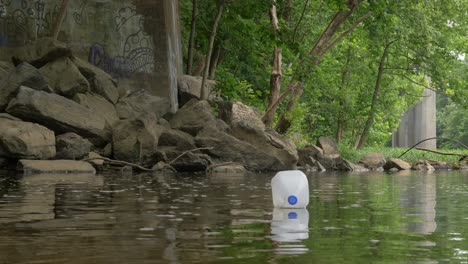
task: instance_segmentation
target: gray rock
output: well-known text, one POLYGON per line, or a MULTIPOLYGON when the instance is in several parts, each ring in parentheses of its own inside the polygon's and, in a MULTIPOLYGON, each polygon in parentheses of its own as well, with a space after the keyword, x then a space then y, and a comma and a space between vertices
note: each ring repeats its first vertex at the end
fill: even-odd
POLYGON ((378 152, 374 152, 366 155, 360 160, 360 163, 364 165, 363 166, 371 170, 376 170, 380 168, 386 164, 386 162, 385 158, 382 153, 378 152))
POLYGON ((160 136, 158 145, 161 146, 176 146, 180 150, 191 150, 196 148, 195 142, 193 137, 189 134, 182 131, 170 129, 171 130, 165 130, 160 136))
POLYGON ((157 118, 151 115, 147 115, 134 120, 121 120, 116 123, 113 129, 112 146, 115 159, 141 163, 145 157, 151 155, 156 151, 158 144, 160 135, 165 131, 165 128, 157 124, 157 118))
POLYGON ((0 156, 15 158, 38 159, 49 159, 54 157, 56 153, 54 132, 40 125, 26 122, 1 118, 0 121, 0 156))
POLYGON ((22 121, 22 120, 11 115, 6 113, 0 113, 0 119, 7 119, 15 121, 22 121))
POLYGON ((95 170, 93 166, 89 163, 81 161, 63 160, 26 160, 22 159, 18 163, 17 169, 27 175, 30 174, 41 174, 45 173, 52 174, 59 174, 80 173, 95 174, 95 170))
POLYGON ((102 168, 104 165, 104 159, 102 159, 103 157, 97 153, 93 152, 90 152, 87 156, 86 158, 90 160, 86 161, 93 165, 93 167, 98 168, 102 168))
POLYGON ((213 148, 205 151, 207 153, 212 157, 214 157, 223 162, 235 162, 241 164, 250 170, 260 170, 260 171, 289 169, 289 167, 285 167, 278 159, 268 153, 264 153, 256 147, 246 142, 240 140, 224 132, 217 129, 213 126, 207 125, 197 136, 195 140, 197 147, 211 147, 213 148))
POLYGON ((298 150, 299 162, 298 160, 299 165, 303 166, 308 165, 312 167, 318 167, 317 164, 317 160, 319 156, 323 155, 323 151, 319 147, 312 145, 308 145, 310 146, 306 146, 303 148, 298 150))
POLYGON ((4 110, 8 104, 10 100, 14 98, 20 86, 26 86, 31 88, 35 90, 51 92, 52 90, 45 79, 41 74, 39 70, 27 63, 22 63, 15 68, 9 72, 7 77, 0 81, 0 111, 4 110))
MULTIPOLYGON (((182 75, 178 77, 178 87, 179 91, 186 92, 194 95, 195 96, 200 97, 202 78, 199 76, 182 75)), ((215 81, 209 80, 207 80, 205 87, 210 95, 215 85, 215 81)))
POLYGON ((181 130, 192 135, 192 136, 196 136, 198 132, 202 130, 207 124, 212 124, 215 122, 215 118, 213 114, 210 106, 207 101, 199 101, 195 99, 192 99, 177 112, 170 121, 171 127, 175 129, 181 130))
POLYGON ((247 173, 247 171, 244 166, 243 166, 239 164, 227 164, 225 165, 219 165, 221 166, 216 165, 210 166, 207 170, 207 174, 212 176, 227 175, 231 176, 238 175, 243 175, 247 173))
POLYGON ((340 154, 334 138, 330 136, 326 137, 319 137, 317 141, 317 146, 321 148, 323 150, 323 154, 326 155, 338 155, 340 154))
POLYGON ((411 169, 411 165, 408 163, 400 159, 394 158, 390 158, 383 167, 385 171, 386 170, 390 170, 396 168, 394 169, 401 170, 409 170, 411 169))
POLYGON ((433 171, 436 169, 426 160, 420 160, 416 162, 412 167, 413 170, 432 171, 433 171))
POLYGON ((56 136, 56 147, 57 151, 56 158, 59 159, 68 159, 73 160, 80 159, 86 156, 91 150, 93 146, 91 142, 72 132, 71 132, 56 136))
POLYGON ((135 92, 124 98, 120 99, 116 106, 117 113, 120 119, 134 119, 143 114, 150 113, 154 114, 158 117, 161 117, 165 114, 170 111, 170 103, 168 99, 155 96, 151 95, 144 90, 140 90, 142 91, 135 92))
POLYGON ((105 120, 108 128, 110 129, 119 119, 117 112, 114 106, 107 100, 103 97, 97 94, 91 93, 85 94, 76 94, 73 99, 76 102, 85 107, 95 114, 101 117, 105 120))
POLYGON ((79 70, 88 81, 90 84, 92 91, 102 96, 111 103, 115 105, 119 98, 119 92, 116 86, 116 81, 112 79, 112 77, 101 69, 87 62, 76 57, 72 58, 73 63, 77 66, 79 70))
POLYGON ((56 93, 64 96, 68 98, 72 98, 75 94, 80 93, 85 93, 90 90, 90 86, 87 80, 80 72, 70 59, 66 57, 61 58, 56 60, 48 63, 39 70, 46 80, 56 93))
POLYGON ((429 164, 434 167, 435 170, 448 170, 452 169, 452 167, 449 163, 442 161, 440 161, 428 160, 429 164))
POLYGON ((75 132, 81 136, 88 139, 97 146, 101 146, 110 141, 110 131, 106 130, 105 122, 102 118, 83 106, 73 101, 57 95, 34 90, 26 87, 21 87, 16 97, 9 104, 6 111, 11 115, 22 118, 24 120, 35 122, 45 126, 53 130, 57 133, 75 132))
POLYGON ((238 139, 249 143, 254 146, 262 152, 274 157, 281 163, 281 167, 293 169, 296 165, 298 160, 298 154, 294 143, 290 140, 281 136, 273 130, 265 130, 265 127, 263 123, 257 115, 254 109, 247 106, 239 102, 232 103, 225 103, 220 112, 222 118, 231 128, 231 134, 238 139))
POLYGON ((4 61, 0 61, 0 81, 4 79, 8 76, 8 74, 14 67, 14 65, 10 62, 4 61))
POLYGON ((145 166, 152 164, 157 164, 153 168, 157 170, 164 169, 166 166, 164 164, 170 165, 170 167, 179 172, 204 172, 211 163, 211 160, 209 156, 198 151, 196 152, 188 152, 182 155, 184 152, 180 150, 175 147, 166 146, 158 147, 152 155, 146 157, 144 164, 146 164, 145 166))

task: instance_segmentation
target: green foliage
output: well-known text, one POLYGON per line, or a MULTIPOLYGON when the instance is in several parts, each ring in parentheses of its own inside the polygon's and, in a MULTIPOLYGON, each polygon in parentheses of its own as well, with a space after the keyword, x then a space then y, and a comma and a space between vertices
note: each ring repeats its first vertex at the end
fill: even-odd
MULTIPOLYGON (((468 109, 456 104, 452 102, 448 102, 450 103, 442 109, 438 114, 438 120, 439 132, 441 137, 448 138, 459 141, 468 146, 468 109)), ((442 142, 440 145, 444 147, 453 147, 454 143, 450 142, 442 142)))
MULTIPOLYGON (((341 143, 352 147, 360 135, 369 114, 379 63, 385 45, 392 41, 382 80, 380 93, 375 110, 375 120, 367 142, 367 146, 381 146, 389 141, 392 133, 398 126, 401 115, 411 106, 421 100, 423 86, 430 86, 451 98, 452 103, 461 107, 452 106, 441 113, 446 117, 442 124, 444 135, 465 140, 462 131, 467 131, 466 124, 455 120, 464 120, 468 106, 468 92, 467 85, 468 63, 460 59, 466 50, 467 37, 466 0, 423 0, 407 1, 365 0, 338 32, 345 30, 359 17, 371 10, 374 14, 325 54, 318 67, 313 67, 308 55, 323 30, 330 22, 338 10, 346 8, 343 0, 323 1, 295 0, 293 4, 290 17, 284 17, 286 0, 277 0, 280 30, 278 34, 273 31, 269 15, 272 1, 235 0, 228 3, 220 23, 215 45, 223 51, 216 73, 217 89, 227 100, 237 100, 264 110, 267 102, 274 47, 281 47, 283 51, 283 77, 282 90, 284 91, 292 76, 299 76, 304 83, 304 95, 288 117, 292 120, 291 135, 301 134, 296 143, 301 145, 306 140, 314 141, 317 136, 341 134, 341 143), (298 69, 298 63, 305 58, 304 66, 298 69)), ((216 1, 199 0, 200 15, 197 22, 195 62, 206 54, 211 27, 216 11, 216 1)), ((191 17, 192 0, 181 0, 182 34, 188 40, 191 17)), ((282 103, 276 117, 286 108, 282 103)))

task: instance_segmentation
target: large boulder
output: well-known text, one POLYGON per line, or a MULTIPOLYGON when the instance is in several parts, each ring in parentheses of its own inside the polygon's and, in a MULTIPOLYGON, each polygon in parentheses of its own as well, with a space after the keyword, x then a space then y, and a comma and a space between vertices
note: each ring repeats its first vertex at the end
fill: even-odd
POLYGON ((411 169, 411 165, 405 161, 402 160, 397 158, 390 158, 383 167, 386 171, 394 169, 401 170, 409 170, 411 169))
POLYGON ((330 136, 326 136, 328 137, 319 137, 317 141, 317 146, 321 148, 323 150, 323 154, 326 155, 338 155, 340 154, 336 143, 334 138, 330 136))
POLYGON ((16 97, 9 104, 6 111, 15 116, 22 118, 23 120, 35 122, 45 126, 53 130, 57 133, 75 132, 81 136, 89 139, 97 146, 101 146, 110 141, 110 131, 106 130, 105 121, 98 115, 81 105, 73 101, 55 94, 52 94, 40 91, 36 91, 27 87, 21 87, 16 97))
POLYGON ((141 163, 145 157, 154 153, 157 148, 160 135, 164 132, 165 128, 157 124, 157 118, 152 115, 145 115, 136 119, 120 120, 114 126, 113 131, 112 142, 114 158, 125 161, 141 163))
POLYGON ((196 148, 195 142, 193 137, 189 134, 182 131, 171 129, 169 129, 164 131, 161 135, 159 139, 159 146, 176 146, 180 150, 191 150, 196 148))
POLYGON ((26 86, 31 88, 35 90, 51 92, 52 91, 50 87, 45 79, 41 74, 39 70, 27 63, 20 63, 17 67, 13 69, 9 72, 7 77, 0 81, 0 111, 4 110, 8 104, 10 100, 14 98, 20 86, 26 86))
MULTIPOLYGON (((202 77, 198 76, 183 75, 179 76, 177 81, 178 83, 178 90, 183 93, 189 93, 199 98, 200 98, 201 91, 202 77)), ((215 85, 215 81, 211 80, 207 80, 205 84, 205 86, 208 92, 209 95, 213 89, 215 85)))
POLYGON ((93 147, 92 143, 88 140, 83 138, 77 134, 72 132, 71 132, 56 136, 56 147, 57 151, 56 158, 59 159, 68 159, 73 160, 80 159, 86 156, 90 152, 92 147, 93 147))
POLYGON ((413 170, 431 171, 434 171, 435 169, 430 163, 429 161, 425 160, 418 160, 412 167, 413 170))
POLYGON ((193 99, 186 104, 174 115, 170 121, 171 127, 175 129, 181 130, 194 136, 208 124, 212 124, 215 122, 215 118, 213 114, 210 106, 207 101, 200 101, 193 99))
POLYGON ((369 153, 364 156, 360 161, 361 164, 363 164, 363 166, 371 170, 376 170, 382 168, 386 163, 385 157, 384 157, 382 153, 378 152, 372 152, 374 153, 369 153))
POLYGON ((10 62, 4 61, 0 61, 0 81, 7 77, 9 72, 14 68, 13 64, 10 62))
POLYGON ((90 163, 81 161, 63 160, 27 160, 23 159, 18 162, 17 169, 27 175, 30 174, 41 174, 45 173, 52 174, 61 174, 80 173, 95 174, 96 170, 94 168, 90 163))
POLYGON ((108 127, 111 128, 119 119, 117 112, 113 104, 112 104, 107 100, 103 97, 97 94, 93 93, 88 93, 84 94, 76 94, 73 98, 74 101, 85 107, 97 115, 101 116, 105 120, 108 127))
POLYGON ((107 100, 113 104, 116 104, 119 98, 119 92, 116 86, 116 81, 107 73, 101 69, 83 60, 76 57, 72 58, 73 63, 77 66, 79 70, 88 81, 90 84, 92 91, 102 96, 107 100))
POLYGON ((67 97, 72 98, 75 94, 80 93, 85 93, 89 91, 90 87, 89 83, 85 77, 81 74, 79 70, 68 57, 63 57, 48 63, 39 70, 45 78, 56 93, 67 97))
POLYGON ((146 90, 142 90, 132 93, 128 96, 120 99, 116 106, 117 113, 120 119, 134 119, 138 117, 143 114, 150 113, 160 117, 169 112, 170 108, 170 103, 168 99, 151 95, 146 90))
POLYGON ((265 152, 253 145, 244 141, 242 141, 231 135, 223 131, 216 128, 216 125, 207 125, 203 130, 199 132, 195 139, 197 146, 200 147, 211 148, 205 151, 212 157, 215 158, 219 161, 226 162, 236 162, 251 170, 265 171, 270 170, 284 170, 293 168, 292 164, 285 164, 271 153, 265 152))
POLYGON ((40 125, 21 121, 4 118, 0 118, 0 156, 16 158, 37 159, 49 159, 54 157, 56 153, 54 132, 40 125))
POLYGON ((220 111, 221 117, 231 128, 231 134, 238 139, 249 143, 261 151, 275 157, 282 165, 283 167, 294 168, 298 160, 298 154, 294 143, 290 140, 281 136, 273 130, 266 130, 265 126, 253 109, 239 102, 235 102, 233 103, 225 103, 220 111))

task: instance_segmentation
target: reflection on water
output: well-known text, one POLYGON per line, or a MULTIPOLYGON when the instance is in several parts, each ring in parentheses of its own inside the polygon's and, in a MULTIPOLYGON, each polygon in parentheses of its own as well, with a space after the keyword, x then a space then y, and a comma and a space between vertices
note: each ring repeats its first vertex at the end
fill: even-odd
POLYGON ((187 175, 140 175, 132 176, 110 175, 36 175, 21 177, 0 172, 0 263, 190 263, 222 262, 237 263, 241 260, 248 263, 281 262, 315 263, 367 262, 468 262, 468 174, 461 172, 422 174, 415 172, 392 174, 313 174, 308 176, 310 187, 310 203, 307 209, 273 209, 270 182, 272 175, 221 176, 211 177, 187 175))

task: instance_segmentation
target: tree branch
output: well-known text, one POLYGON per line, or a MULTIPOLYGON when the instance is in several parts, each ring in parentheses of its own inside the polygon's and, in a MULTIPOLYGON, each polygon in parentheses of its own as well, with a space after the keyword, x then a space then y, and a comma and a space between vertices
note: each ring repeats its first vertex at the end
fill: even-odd
POLYGON ((361 17, 355 21, 351 27, 346 30, 329 43, 323 51, 324 52, 325 52, 331 48, 339 41, 351 33, 352 33, 355 28, 361 23, 373 14, 372 13, 370 10, 367 14, 361 17))

